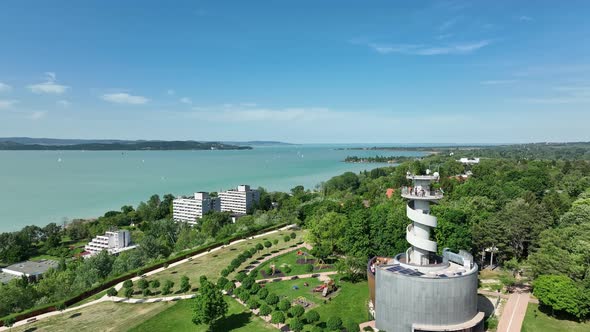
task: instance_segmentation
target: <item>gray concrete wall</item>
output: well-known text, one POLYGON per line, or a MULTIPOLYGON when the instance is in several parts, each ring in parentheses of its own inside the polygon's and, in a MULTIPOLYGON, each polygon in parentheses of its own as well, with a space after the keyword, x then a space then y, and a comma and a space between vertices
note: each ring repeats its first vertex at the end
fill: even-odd
POLYGON ((477 272, 458 277, 446 278, 434 278, 412 277, 377 269, 376 278, 375 304, 376 310, 376 327, 381 330, 392 332, 411 332, 413 323, 433 325, 451 325, 458 324, 471 320, 477 313, 477 292, 478 276, 477 272))

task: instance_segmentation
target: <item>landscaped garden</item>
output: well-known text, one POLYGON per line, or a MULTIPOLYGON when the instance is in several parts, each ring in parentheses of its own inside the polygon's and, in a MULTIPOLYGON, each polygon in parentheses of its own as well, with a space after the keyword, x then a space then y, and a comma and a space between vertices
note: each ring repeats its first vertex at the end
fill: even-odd
MULTIPOLYGON (((265 255, 269 254, 273 251, 277 251, 285 249, 295 244, 297 238, 301 238, 305 231, 289 231, 279 232, 260 238, 252 239, 230 246, 224 248, 182 264, 167 269, 163 271, 145 278, 150 287, 142 288, 135 281, 133 295, 145 297, 194 292, 199 287, 199 278, 204 275, 211 281, 215 282, 223 270, 227 268, 237 257, 245 251, 259 245, 263 246, 263 249, 259 250, 256 257, 260 254, 265 255), (162 288, 168 281, 173 283, 169 294, 162 294, 162 288), (183 280, 188 277, 188 289, 182 289, 183 280), (156 279, 161 284, 157 287, 151 287, 156 279), (143 289, 150 289, 149 293, 143 294, 143 289), (292 240, 285 241, 285 235, 292 240), (295 238, 289 237, 290 234, 295 234, 295 238), (272 244, 268 247, 263 244, 272 244)), ((228 274, 228 278, 232 278, 238 270, 228 274)), ((121 290, 119 296, 125 297, 121 290)), ((252 261, 254 256, 247 262, 252 261)))
POLYGON ((252 309, 258 309, 261 316, 270 316, 272 323, 287 323, 292 330, 303 331, 309 331, 328 328, 335 329, 339 326, 355 331, 359 324, 368 320, 367 304, 368 298, 368 290, 366 281, 353 284, 336 279, 322 281, 317 278, 309 278, 272 282, 261 285, 253 284, 251 278, 245 278, 241 287, 235 290, 233 294, 252 309), (329 287, 326 296, 323 295, 324 287, 329 287))
POLYGON ((334 265, 321 262, 310 254, 309 251, 304 248, 295 250, 283 255, 274 258, 261 265, 258 269, 258 276, 255 278, 272 278, 323 272, 334 271, 335 269, 334 265))

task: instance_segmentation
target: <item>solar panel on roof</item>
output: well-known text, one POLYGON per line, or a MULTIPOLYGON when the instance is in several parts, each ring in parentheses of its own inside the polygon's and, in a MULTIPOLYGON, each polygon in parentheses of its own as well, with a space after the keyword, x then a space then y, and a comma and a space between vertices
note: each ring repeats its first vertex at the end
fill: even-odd
POLYGON ((449 277, 445 274, 440 274, 437 276, 444 278, 449 277))
POLYGON ((417 271, 410 274, 412 276, 421 276, 425 274, 417 271))
POLYGON ((388 271, 395 272, 399 271, 404 269, 404 268, 398 265, 388 268, 387 269, 388 271))
POLYGON ((403 274, 408 275, 412 273, 413 271, 414 270, 405 269, 398 272, 401 274, 403 274))

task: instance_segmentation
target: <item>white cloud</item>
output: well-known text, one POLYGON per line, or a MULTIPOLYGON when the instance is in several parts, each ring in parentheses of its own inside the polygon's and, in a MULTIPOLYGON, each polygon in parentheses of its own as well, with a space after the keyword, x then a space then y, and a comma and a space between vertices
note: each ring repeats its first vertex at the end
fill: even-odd
POLYGON ((480 84, 485 85, 498 85, 509 84, 517 82, 516 80, 488 80, 484 81, 481 81, 480 84))
POLYGON ((69 107, 72 104, 67 100, 65 100, 61 99, 63 100, 59 100, 55 103, 58 105, 65 108, 69 107))
POLYGON ((192 104, 192 100, 191 99, 187 97, 184 97, 179 100, 180 102, 186 104, 190 104, 188 105, 192 104))
POLYGON ((9 85, 2 82, 0 82, 0 92, 8 92, 12 90, 12 87, 9 85))
POLYGON ((70 87, 56 83, 56 74, 53 72, 46 72, 45 77, 46 81, 42 83, 34 84, 27 86, 33 93, 40 94, 64 94, 70 87))
POLYGON ((19 101, 15 100, 0 100, 0 110, 5 109, 9 109, 13 107, 19 101))
POLYGON ((491 41, 487 40, 468 43, 454 44, 439 46, 416 44, 395 44, 391 45, 387 44, 369 44, 370 47, 379 53, 384 54, 389 54, 396 53, 400 54, 417 55, 427 56, 436 55, 465 54, 471 53, 491 44, 491 41))
POLYGON ((533 21, 533 18, 529 16, 523 15, 518 18, 521 21, 528 22, 533 21))
POLYGON ((34 120, 38 120, 46 116, 47 112, 48 111, 33 111, 35 112, 31 112, 28 116, 29 119, 34 120))
POLYGON ((316 121, 320 119, 337 118, 343 113, 334 112, 329 109, 320 107, 300 108, 283 108, 279 109, 263 108, 255 108, 243 105, 235 106, 231 104, 224 104, 219 106, 202 107, 193 107, 194 112, 189 115, 213 121, 228 122, 280 122, 303 121, 316 121))
POLYGON ((131 95, 127 93, 112 93, 110 94, 106 94, 102 95, 102 99, 109 102, 123 104, 132 104, 134 105, 145 104, 150 100, 142 96, 137 96, 131 95))

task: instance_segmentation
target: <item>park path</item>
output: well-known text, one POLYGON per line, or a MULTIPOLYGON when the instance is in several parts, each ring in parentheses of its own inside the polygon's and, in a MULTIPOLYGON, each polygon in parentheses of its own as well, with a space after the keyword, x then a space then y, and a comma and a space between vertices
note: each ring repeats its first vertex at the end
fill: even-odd
MULTIPOLYGON (((72 307, 59 311, 58 310, 31 317, 14 323, 13 327, 17 327, 38 321, 44 319, 90 306, 107 301, 126 303, 150 303, 166 301, 175 301, 181 299, 194 297, 196 294, 188 294, 186 295, 160 298, 138 299, 129 299, 117 297, 110 297, 106 295, 96 300, 80 305, 72 307)), ((250 240, 270 235, 282 231, 290 229, 292 227, 296 226, 296 224, 291 224, 279 229, 242 239, 231 242, 227 245, 223 245, 212 249, 209 251, 192 256, 169 265, 168 268, 177 266, 188 262, 196 258, 211 254, 221 249, 241 243, 250 240)), ((151 276, 167 269, 163 267, 144 274, 144 276, 151 276)), ((123 287, 124 280, 113 287, 118 291, 123 287)), ((1 326, 0 331, 8 331, 12 328, 1 326)), ((139 280, 142 276, 131 278, 132 281, 139 280)), ((295 248, 287 248, 293 250, 295 248)))
POLYGON ((530 292, 516 291, 510 295, 501 315, 497 330, 499 332, 520 332, 521 328, 526 312, 530 297, 530 292))
POLYGON ((334 275, 338 273, 337 271, 328 271, 330 272, 313 273, 298 275, 273 278, 261 279, 255 281, 258 283, 276 282, 280 281, 291 280, 295 277, 298 279, 317 277, 320 281, 324 281, 328 280, 330 275, 334 275))

